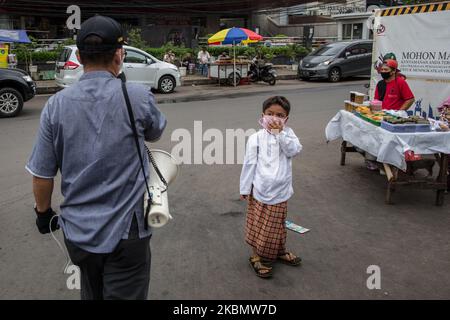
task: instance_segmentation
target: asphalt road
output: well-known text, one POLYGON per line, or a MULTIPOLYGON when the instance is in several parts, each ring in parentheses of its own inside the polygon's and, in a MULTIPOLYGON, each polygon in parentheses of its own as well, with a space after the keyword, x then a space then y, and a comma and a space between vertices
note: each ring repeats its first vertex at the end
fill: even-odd
MULTIPOLYGON (((173 219, 165 228, 155 230, 151 243, 153 260, 149 299, 450 299, 450 281, 450 197, 446 196, 444 207, 435 207, 433 192, 411 189, 399 190, 394 196, 395 206, 384 205, 385 178, 364 168, 362 156, 350 154, 345 168, 339 165, 339 142, 325 143, 324 129, 328 121, 340 108, 350 89, 364 91, 363 82, 347 82, 334 86, 319 82, 314 89, 293 85, 280 91, 293 103, 289 123, 300 138, 304 148, 293 164, 295 194, 289 202, 289 219, 312 230, 302 235, 288 231, 288 248, 302 256, 304 263, 299 269, 276 264, 273 279, 265 280, 256 277, 248 263, 250 250, 244 242, 245 204, 239 201, 239 185, 240 165, 184 165, 178 180, 170 187, 169 194, 173 219), (381 289, 369 290, 366 285, 367 268, 373 264, 381 269, 381 289)), ((79 299, 79 291, 66 289, 68 275, 62 274, 65 258, 51 237, 40 235, 35 226, 30 175, 24 169, 35 138, 41 110, 48 97, 40 96, 27 103, 22 115, 13 119, 0 119, 0 299, 79 299)), ((193 133, 194 121, 202 121, 203 131, 210 129, 257 128, 262 100, 275 93, 266 91, 233 98, 160 104, 168 119, 166 133, 155 146, 169 151, 177 142, 171 140, 171 133, 178 128, 185 128, 193 133)), ((61 200, 58 182, 53 201, 55 209, 61 200)))

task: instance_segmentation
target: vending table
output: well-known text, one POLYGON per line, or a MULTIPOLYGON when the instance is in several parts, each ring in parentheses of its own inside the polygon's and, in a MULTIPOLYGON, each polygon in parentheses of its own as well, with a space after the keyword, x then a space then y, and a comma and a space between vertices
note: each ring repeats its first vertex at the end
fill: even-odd
POLYGON ((346 152, 356 152, 356 147, 361 149, 376 157, 377 161, 383 164, 388 182, 387 187, 386 202, 391 204, 391 196, 396 187, 407 185, 414 185, 425 188, 436 190, 436 205, 442 205, 447 184, 448 156, 450 153, 450 132, 428 132, 396 133, 388 131, 364 120, 352 113, 341 109, 328 124, 325 131, 327 141, 332 141, 342 137, 343 141, 341 147, 341 165, 345 165, 346 152), (408 151, 412 151, 416 154, 423 155, 434 155, 439 167, 439 172, 436 178, 415 178, 410 169, 410 163, 406 161, 404 153, 408 151))

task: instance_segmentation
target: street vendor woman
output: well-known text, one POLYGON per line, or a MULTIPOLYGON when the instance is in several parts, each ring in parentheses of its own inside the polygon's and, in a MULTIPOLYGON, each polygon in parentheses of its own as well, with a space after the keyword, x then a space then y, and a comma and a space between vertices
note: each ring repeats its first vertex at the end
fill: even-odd
POLYGON ((382 101, 382 109, 387 110, 408 110, 415 101, 414 96, 404 77, 399 76, 398 64, 396 60, 390 59, 384 61, 380 71, 380 73, 383 79, 378 82, 375 91, 375 100, 379 100, 382 101))

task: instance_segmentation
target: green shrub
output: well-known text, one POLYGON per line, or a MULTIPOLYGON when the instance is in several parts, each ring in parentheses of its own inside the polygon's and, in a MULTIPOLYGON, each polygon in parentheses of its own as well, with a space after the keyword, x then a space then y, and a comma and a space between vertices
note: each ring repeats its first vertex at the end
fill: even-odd
POLYGON ((162 60, 164 56, 164 54, 170 50, 175 54, 176 58, 180 60, 184 58, 187 54, 189 54, 193 55, 194 51, 193 49, 187 48, 183 46, 175 46, 171 44, 166 44, 159 48, 145 48, 144 51, 145 51, 158 59, 162 60))
POLYGON ((46 51, 42 52, 33 52, 32 55, 32 61, 34 62, 38 62, 55 61, 58 59, 60 52, 61 51, 46 51))
MULTIPOLYGON (((267 47, 260 44, 252 44, 249 46, 235 46, 236 56, 245 56, 249 58, 252 58, 258 55, 267 59, 282 55, 287 56, 294 60, 303 57, 309 53, 309 50, 299 45, 291 45, 279 47, 267 47)), ((29 62, 31 55, 31 62, 36 63, 50 61, 55 61, 59 56, 64 45, 72 44, 74 40, 70 40, 65 43, 60 45, 57 50, 40 52, 32 52, 27 45, 18 45, 13 51, 17 56, 19 63, 29 62), (28 55, 27 59, 25 59, 25 55, 28 55)), ((158 48, 146 47, 143 50, 162 61, 165 53, 170 50, 174 53, 177 59, 182 60, 187 54, 191 54, 192 58, 196 58, 201 48, 192 49, 190 48, 174 46, 171 44, 166 44, 163 46, 158 48)), ((208 52, 213 56, 218 56, 225 51, 231 58, 233 55, 233 47, 223 46, 212 46, 207 48, 208 52)))
POLYGON ((26 63, 26 61, 30 62, 30 56, 31 58, 31 62, 34 63, 44 62, 51 61, 56 61, 60 54, 60 51, 51 51, 35 52, 31 52, 28 50, 20 49, 16 49, 12 52, 15 53, 17 57, 19 63, 26 63))
MULTIPOLYGON (((257 55, 263 57, 267 59, 272 59, 277 56, 283 55, 295 59, 299 57, 303 57, 309 53, 309 52, 306 48, 299 45, 291 45, 276 47, 267 47, 260 44, 255 46, 254 44, 250 46, 236 46, 235 50, 236 52, 236 56, 247 56, 248 58, 252 58, 257 55)), ((223 51, 227 52, 229 56, 233 56, 233 47, 223 46, 212 46, 207 48, 207 51, 213 56, 219 56, 223 51)), ((201 48, 197 48, 195 51, 195 55, 197 55, 201 48)))

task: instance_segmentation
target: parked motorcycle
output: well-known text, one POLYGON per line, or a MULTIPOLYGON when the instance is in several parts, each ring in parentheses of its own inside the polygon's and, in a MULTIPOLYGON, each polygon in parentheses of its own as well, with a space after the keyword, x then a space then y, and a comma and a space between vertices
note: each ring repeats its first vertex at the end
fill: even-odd
POLYGON ((250 64, 250 68, 248 74, 249 80, 252 82, 263 81, 269 84, 270 85, 275 85, 276 83, 277 74, 271 63, 262 63, 255 58, 254 58, 250 64))

